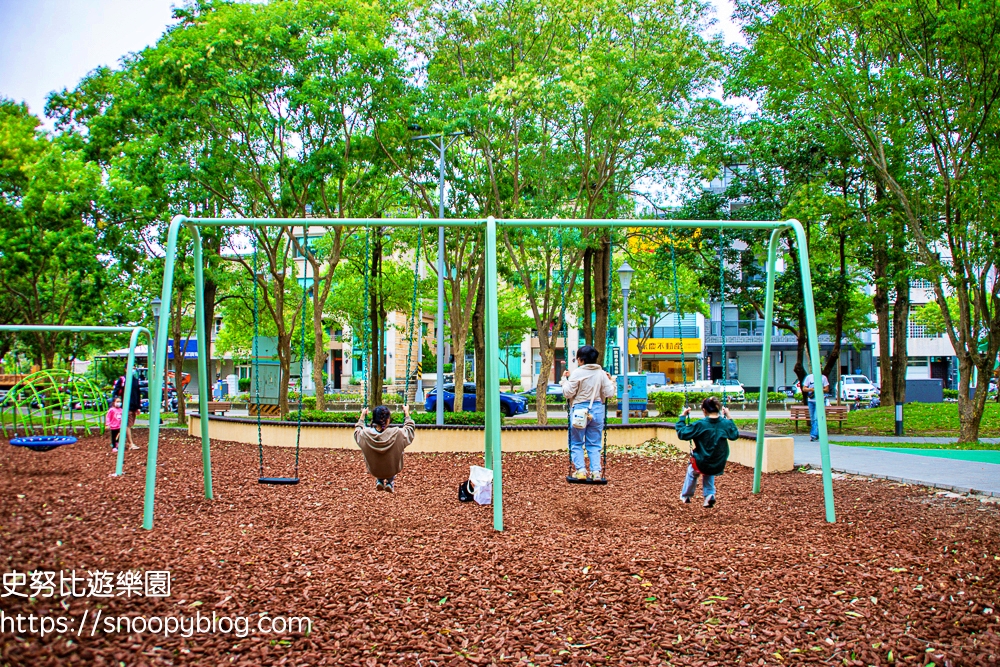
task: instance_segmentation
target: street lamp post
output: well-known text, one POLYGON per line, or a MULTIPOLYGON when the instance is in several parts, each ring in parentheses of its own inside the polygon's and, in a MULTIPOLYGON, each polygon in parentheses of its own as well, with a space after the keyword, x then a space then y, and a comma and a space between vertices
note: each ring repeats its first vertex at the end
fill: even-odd
MULTIPOLYGON (((445 288, 444 284, 445 266, 444 258, 445 252, 445 231, 443 226, 438 226, 438 259, 437 263, 438 289, 436 327, 437 339, 436 398, 436 425, 444 425, 443 377, 444 337, 444 314, 445 288)), ((439 152, 439 219, 445 219, 445 202, 444 198, 445 180, 445 164, 446 150, 457 141, 459 137, 464 136, 467 132, 455 132, 448 134, 443 133, 437 134, 415 136, 411 140, 428 140, 439 152)))
POLYGON ((623 321, 624 339, 621 351, 621 361, 623 377, 622 409, 622 424, 627 425, 629 421, 629 367, 628 363, 629 341, 628 300, 630 285, 634 271, 626 261, 618 271, 623 298, 623 321))

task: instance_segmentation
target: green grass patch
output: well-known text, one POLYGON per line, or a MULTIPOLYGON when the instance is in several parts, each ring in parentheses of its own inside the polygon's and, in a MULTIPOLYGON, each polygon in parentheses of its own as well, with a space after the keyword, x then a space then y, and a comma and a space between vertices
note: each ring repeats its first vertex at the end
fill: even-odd
POLYGON ((898 448, 913 449, 942 450, 975 450, 1000 451, 1000 444, 980 442, 972 443, 934 443, 912 442, 855 442, 836 442, 837 445, 846 446, 868 447, 882 449, 894 449, 898 448))
MULTIPOLYGON (((904 406, 904 432, 909 436, 929 436, 958 437, 959 428, 958 403, 912 403, 904 406)), ((842 432, 837 422, 828 422, 830 434, 892 436, 895 429, 895 410, 891 405, 874 409, 851 411, 843 422, 842 432)), ((980 431, 980 437, 1000 437, 1000 404, 991 402, 986 404, 980 431)), ((795 422, 789 419, 767 419, 768 432, 786 434, 795 432, 795 422)), ((736 419, 738 428, 752 430, 756 428, 756 419, 736 419)), ((803 421, 798 424, 799 433, 808 432, 808 422, 803 421)))

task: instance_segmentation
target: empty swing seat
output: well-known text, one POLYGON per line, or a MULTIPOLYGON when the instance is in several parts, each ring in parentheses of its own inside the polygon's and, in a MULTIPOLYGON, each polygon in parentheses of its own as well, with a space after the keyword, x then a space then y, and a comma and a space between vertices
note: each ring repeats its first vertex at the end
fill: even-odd
POLYGON ((291 485, 298 484, 300 480, 298 477, 259 477, 258 483, 272 485, 291 485))
POLYGON ((596 485, 605 485, 609 482, 605 477, 594 479, 589 478, 579 479, 575 478, 571 475, 567 475, 566 481, 571 484, 596 485))
POLYGON ((10 440, 11 445, 16 446, 25 447, 33 451, 42 452, 50 451, 61 446, 73 444, 77 442, 77 438, 72 436, 46 435, 36 436, 15 437, 10 440))

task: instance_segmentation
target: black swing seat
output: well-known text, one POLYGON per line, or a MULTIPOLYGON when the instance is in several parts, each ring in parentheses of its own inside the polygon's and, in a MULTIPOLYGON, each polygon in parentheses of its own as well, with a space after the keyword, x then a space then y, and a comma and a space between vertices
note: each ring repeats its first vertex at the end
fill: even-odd
POLYGON ((571 484, 594 485, 606 485, 608 482, 607 478, 603 477, 595 479, 588 478, 580 479, 575 478, 571 475, 567 475, 566 481, 571 484))
POLYGON ((277 485, 291 485, 298 484, 300 480, 298 477, 258 477, 258 483, 262 484, 277 485))

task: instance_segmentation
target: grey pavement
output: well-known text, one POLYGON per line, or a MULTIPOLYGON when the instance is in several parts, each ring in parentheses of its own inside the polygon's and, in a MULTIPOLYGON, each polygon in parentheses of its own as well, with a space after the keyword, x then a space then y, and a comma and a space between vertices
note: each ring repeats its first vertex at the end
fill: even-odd
MULTIPOLYGON (((831 467, 834 471, 879 478, 906 483, 923 485, 963 493, 973 492, 1000 497, 1000 465, 892 452, 881 450, 830 444, 831 467)), ((821 465, 819 443, 809 441, 808 435, 794 436, 794 460, 796 466, 808 465, 817 468, 821 465)), ((920 440, 903 438, 902 442, 915 442, 920 440)), ((864 437, 864 441, 876 441, 864 437)))

